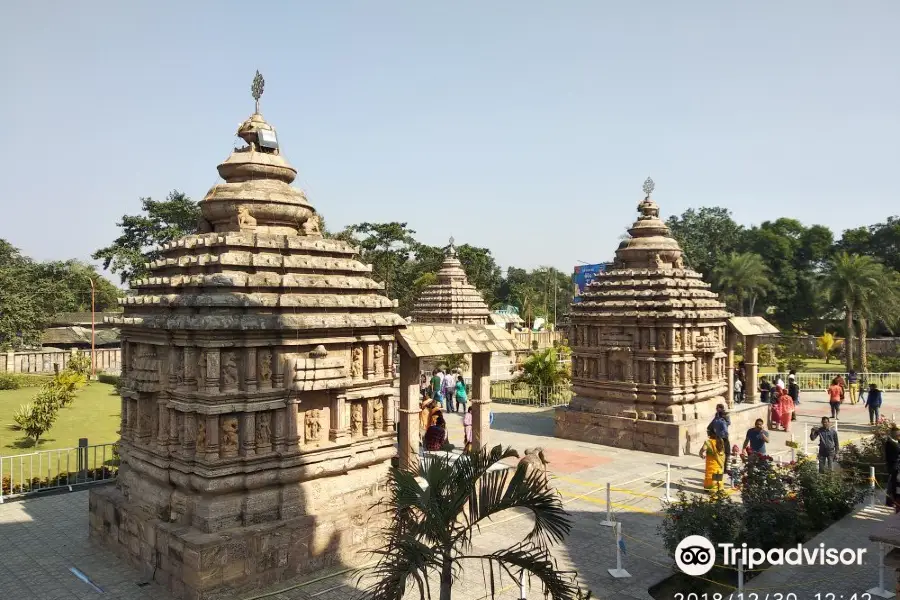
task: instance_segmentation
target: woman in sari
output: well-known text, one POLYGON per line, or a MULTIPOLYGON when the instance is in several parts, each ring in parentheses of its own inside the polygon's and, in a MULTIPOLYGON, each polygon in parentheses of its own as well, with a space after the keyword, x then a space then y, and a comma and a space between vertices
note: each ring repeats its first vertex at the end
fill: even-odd
POLYGON ((435 402, 431 399, 429 394, 426 392, 426 396, 420 407, 420 430, 419 434, 421 442, 425 434, 431 423, 431 418, 433 413, 438 410, 435 402))
POLYGON ((780 424, 786 432, 790 431, 790 426, 795 408, 794 401, 787 389, 783 390, 778 402, 778 406, 780 415, 780 424))
POLYGON ((704 482, 704 488, 707 490, 715 490, 722 489, 724 476, 725 462, 725 449, 724 444, 721 438, 715 435, 714 431, 708 431, 708 439, 704 444, 699 453, 700 457, 706 459, 704 482))
POLYGON ((441 450, 447 440, 446 424, 442 412, 439 410, 433 413, 431 417, 431 425, 425 433, 424 440, 424 446, 427 451, 437 451, 441 450))

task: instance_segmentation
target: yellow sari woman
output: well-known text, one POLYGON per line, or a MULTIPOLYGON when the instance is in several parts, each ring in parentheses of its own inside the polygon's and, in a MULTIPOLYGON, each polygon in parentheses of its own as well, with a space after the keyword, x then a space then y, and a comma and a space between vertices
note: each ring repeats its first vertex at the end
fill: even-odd
POLYGON ((723 485, 725 461, 725 450, 723 440, 711 434, 708 439, 704 444, 700 451, 699 456, 706 459, 704 481, 704 488, 708 490, 722 489, 723 485))

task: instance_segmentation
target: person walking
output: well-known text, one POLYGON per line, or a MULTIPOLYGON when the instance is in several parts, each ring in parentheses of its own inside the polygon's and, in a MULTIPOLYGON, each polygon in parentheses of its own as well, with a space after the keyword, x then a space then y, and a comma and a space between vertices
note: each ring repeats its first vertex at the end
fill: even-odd
POLYGON ((443 378, 442 383, 442 393, 446 401, 447 412, 454 413, 456 412, 455 398, 457 377, 453 370, 448 368, 446 373, 443 378))
POLYGON ((760 399, 760 403, 770 403, 770 393, 772 388, 771 384, 764 375, 761 379, 759 387, 760 399))
POLYGON ((735 379, 734 384, 733 401, 736 403, 741 403, 743 396, 743 385, 740 379, 735 379))
POLYGON ((769 442, 769 434, 764 428, 764 424, 763 419, 756 419, 755 426, 747 431, 743 445, 743 449, 758 453, 764 455, 766 454, 766 443, 769 442))
POLYGON ((426 398, 429 384, 428 379, 425 373, 420 373, 420 401, 422 401, 426 398))
POLYGON ((460 407, 463 414, 467 414, 467 388, 463 377, 461 374, 457 376, 457 380, 455 386, 455 399, 458 406, 460 407))
POLYGON ((443 399, 441 393, 443 374, 439 369, 435 368, 433 371, 430 381, 431 396, 439 406, 443 407, 443 399))
POLYGON ((843 390, 838 383, 837 378, 834 378, 831 383, 828 389, 829 402, 831 410, 831 419, 838 420, 840 410, 841 400, 843 394, 843 390))
POLYGON ((846 383, 844 379, 843 375, 839 374, 836 379, 837 379, 837 384, 841 387, 842 393, 840 398, 842 402, 845 398, 846 390, 846 383))
POLYGON ((847 378, 848 392, 851 405, 855 405, 858 401, 860 393, 859 376, 855 370, 851 369, 848 373, 847 378))
POLYGON ((797 382, 796 375, 792 370, 788 378, 788 383, 787 390, 793 402, 791 417, 792 422, 796 420, 796 414, 797 408, 800 404, 799 400, 800 392, 799 384, 797 382))
POLYGON ((824 473, 832 470, 840 448, 838 434, 838 432, 831 428, 831 423, 829 417, 822 417, 821 422, 821 427, 813 427, 810 436, 810 440, 814 440, 818 438, 819 442, 818 454, 819 468, 819 473, 824 473))
POLYGON ((716 407, 716 413, 708 428, 708 432, 711 432, 722 441, 725 455, 725 464, 727 464, 730 458, 731 450, 729 439, 729 428, 731 424, 731 419, 724 404, 718 404, 716 407))
POLYGON ((431 424, 425 433, 423 441, 427 451, 440 451, 443 447, 447 440, 446 422, 441 411, 436 411, 431 417, 431 424))
POLYGON ((715 432, 708 432, 708 439, 702 447, 699 453, 700 458, 705 458, 704 488, 711 491, 716 490, 721 490, 723 487, 724 471, 727 460, 725 451, 727 446, 720 437, 716 436, 715 432))
POLYGON ((790 431, 791 422, 794 420, 795 407, 793 399, 787 390, 782 389, 780 397, 774 411, 776 423, 780 425, 786 433, 790 431))
POLYGON ((865 407, 868 408, 869 413, 870 425, 874 425, 878 423, 880 417, 879 413, 882 403, 882 392, 878 388, 876 383, 871 383, 869 391, 865 403, 865 407))

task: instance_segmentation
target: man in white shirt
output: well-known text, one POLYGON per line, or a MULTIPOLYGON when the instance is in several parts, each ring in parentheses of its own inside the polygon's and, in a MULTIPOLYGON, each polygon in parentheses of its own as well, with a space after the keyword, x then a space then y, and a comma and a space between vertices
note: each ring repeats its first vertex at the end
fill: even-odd
POLYGON ((454 369, 448 369, 446 375, 444 375, 442 389, 443 387, 443 394, 446 400, 447 411, 456 413, 455 392, 457 378, 454 369))

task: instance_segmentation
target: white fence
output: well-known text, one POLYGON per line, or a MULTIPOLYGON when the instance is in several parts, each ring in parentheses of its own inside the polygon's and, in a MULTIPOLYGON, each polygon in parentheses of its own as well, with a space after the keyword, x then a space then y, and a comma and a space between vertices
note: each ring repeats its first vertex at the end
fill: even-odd
POLYGON ((74 486, 97 483, 114 479, 118 471, 118 457, 114 443, 109 443, 82 447, 39 451, 26 454, 7 456, 0 456, 0 504, 5 499, 58 489, 70 489, 74 486))
MULTIPOLYGON (((798 372, 795 376, 801 391, 826 391, 833 380, 839 376, 843 376, 846 382, 847 372, 826 372, 822 373, 808 372, 798 372)), ((891 373, 870 373, 860 374, 860 387, 868 388, 869 383, 877 383, 880 390, 889 391, 895 391, 900 390, 900 373, 895 372, 891 373)), ((788 373, 782 373, 776 374, 769 373, 760 375, 761 380, 764 376, 770 383, 775 381, 776 376, 780 376, 786 384, 788 380, 788 373)))
MULTIPOLYGON (((33 352, 12 352, 0 353, 0 372, 47 374, 54 374, 54 364, 61 370, 65 369, 73 353, 69 351, 55 351, 49 352, 35 351, 33 352)), ((116 348, 95 349, 96 371, 116 374, 120 373, 121 357, 121 348, 116 348)), ((88 356, 92 355, 90 349, 80 351, 88 356)))
POLYGON ((540 386, 521 384, 510 381, 493 381, 491 385, 491 400, 498 403, 524 405, 543 406, 555 406, 568 404, 573 394, 569 385, 547 386, 540 386))

